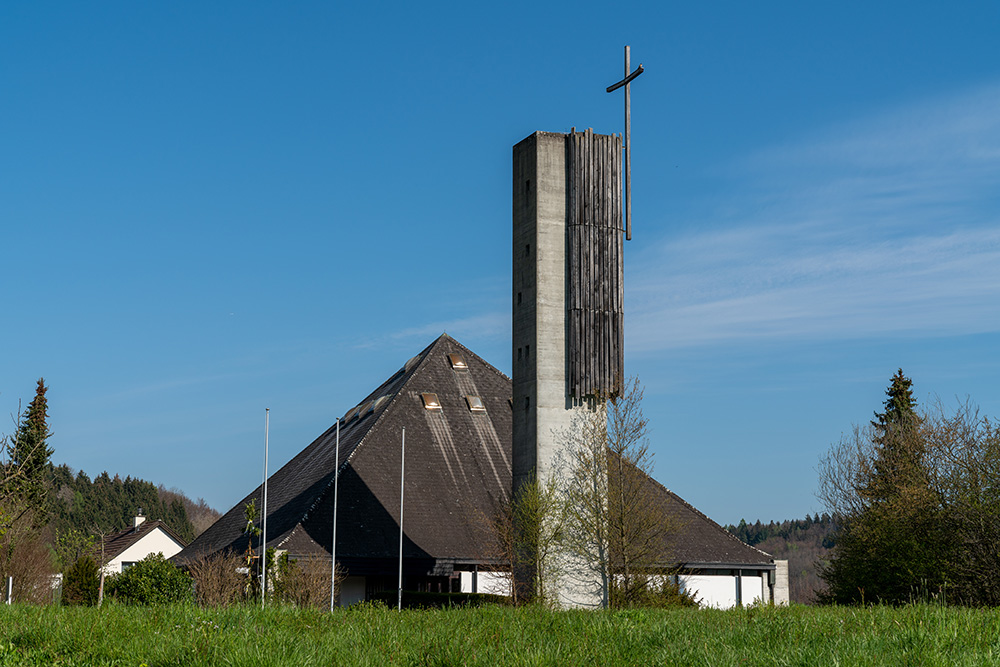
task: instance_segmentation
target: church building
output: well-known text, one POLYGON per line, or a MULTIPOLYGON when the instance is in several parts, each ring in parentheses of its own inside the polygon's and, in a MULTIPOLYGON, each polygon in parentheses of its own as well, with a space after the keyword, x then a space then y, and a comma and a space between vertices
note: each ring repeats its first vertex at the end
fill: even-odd
MULTIPOLYGON (((344 414, 341 420, 339 462, 337 469, 336 428, 332 426, 268 479, 267 545, 294 558, 331 558, 335 476, 340 475, 336 559, 347 575, 340 592, 340 604, 353 604, 381 591, 396 589, 399 563, 401 439, 405 427, 403 583, 404 590, 454 592, 510 592, 509 574, 484 543, 482 517, 493 515, 510 496, 512 485, 512 414, 514 410, 511 379, 445 333, 344 414)), ((653 479, 649 479, 671 529, 661 548, 663 569, 679 572, 679 581, 707 606, 725 607, 762 601, 788 602, 787 563, 745 544, 653 479)), ((258 486, 174 558, 180 565, 202 556, 246 550, 244 507, 254 499, 259 509, 263 491, 258 486)))

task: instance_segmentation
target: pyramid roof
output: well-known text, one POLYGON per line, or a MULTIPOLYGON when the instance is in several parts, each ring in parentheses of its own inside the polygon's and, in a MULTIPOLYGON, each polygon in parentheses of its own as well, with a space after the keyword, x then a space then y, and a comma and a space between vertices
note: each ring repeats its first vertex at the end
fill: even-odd
MULTIPOLYGON (((373 391, 341 420, 337 557, 352 574, 365 575, 393 573, 399 550, 400 461, 402 433, 406 428, 404 555, 410 571, 428 574, 450 574, 455 565, 485 563, 481 516, 492 516, 509 497, 511 486, 512 380, 445 333, 373 391), (441 409, 427 410, 423 394, 435 393, 441 409), (469 396, 480 398, 484 410, 472 411, 469 396), (454 368, 451 356, 460 355, 467 368, 454 368)), ((268 479, 268 547, 286 550, 296 558, 311 555, 329 558, 332 533, 336 429, 334 425, 268 479)), ((664 564, 694 567, 773 567, 771 556, 744 543, 655 480, 647 479, 670 528, 663 544, 664 564)), ((260 507, 261 487, 256 488, 173 559, 181 564, 205 554, 246 550, 244 507, 254 498, 260 507)))
MULTIPOLYGON (((398 558, 401 444, 404 426, 406 442, 404 525, 404 557, 444 564, 477 559, 477 530, 471 518, 480 511, 491 515, 510 494, 511 379, 444 333, 347 413, 341 422, 337 560, 344 560, 352 573, 363 574, 366 566, 398 558), (422 395, 435 393, 442 409, 427 410, 422 395), (483 410, 471 411, 468 396, 479 397, 483 410), (454 368, 449 355, 460 355, 467 368, 454 368)), ((336 426, 331 427, 268 479, 268 546, 286 550, 294 556, 329 556, 332 538, 333 490, 336 454, 336 426)), ((261 505, 261 490, 258 486, 174 559, 181 563, 205 554, 246 550, 244 507, 254 498, 261 505)))

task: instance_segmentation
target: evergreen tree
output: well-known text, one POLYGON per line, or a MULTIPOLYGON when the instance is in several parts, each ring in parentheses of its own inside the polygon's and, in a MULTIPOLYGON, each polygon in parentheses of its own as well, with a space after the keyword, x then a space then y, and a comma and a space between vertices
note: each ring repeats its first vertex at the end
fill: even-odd
POLYGON ((899 368, 886 392, 883 412, 875 414, 876 421, 871 422, 874 432, 873 440, 876 447, 876 457, 874 463, 874 473, 866 490, 869 497, 873 502, 883 502, 897 497, 902 490, 913 485, 926 486, 928 482, 927 468, 925 464, 926 449, 919 433, 920 420, 916 412, 916 402, 912 395, 912 382, 899 368))
POLYGON ((43 379, 38 379, 35 397, 19 418, 16 433, 7 440, 7 478, 10 483, 12 495, 17 499, 19 505, 14 517, 30 515, 33 524, 37 527, 46 523, 47 514, 45 505, 49 464, 52 449, 48 447, 47 441, 51 434, 47 422, 47 389, 43 379))
POLYGON ((931 485, 926 443, 912 393, 912 382, 899 369, 892 379, 882 413, 876 413, 870 431, 855 433, 856 441, 828 457, 821 483, 827 486, 831 508, 843 507, 837 517, 840 524, 832 557, 820 574, 829 587, 822 599, 827 602, 850 603, 867 601, 900 604, 944 585, 949 555, 954 545, 946 538, 940 503, 931 485))
POLYGON ((64 579, 62 597, 63 604, 70 605, 80 605, 93 606, 97 604, 100 578, 98 565, 88 556, 82 556, 65 572, 64 579))

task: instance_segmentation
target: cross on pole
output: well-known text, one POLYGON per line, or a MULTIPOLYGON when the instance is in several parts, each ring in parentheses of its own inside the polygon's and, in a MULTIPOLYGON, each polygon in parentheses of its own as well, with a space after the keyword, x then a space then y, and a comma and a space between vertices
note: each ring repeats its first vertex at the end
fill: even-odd
POLYGON ((630 175, 630 149, 631 145, 630 136, 630 83, 644 71, 641 62, 634 72, 630 72, 630 46, 626 45, 625 50, 624 79, 608 87, 605 92, 611 93, 624 85, 625 91, 625 139, 623 146, 625 165, 624 171, 625 175, 624 191, 625 199, 625 218, 626 240, 631 240, 631 198, 630 175))

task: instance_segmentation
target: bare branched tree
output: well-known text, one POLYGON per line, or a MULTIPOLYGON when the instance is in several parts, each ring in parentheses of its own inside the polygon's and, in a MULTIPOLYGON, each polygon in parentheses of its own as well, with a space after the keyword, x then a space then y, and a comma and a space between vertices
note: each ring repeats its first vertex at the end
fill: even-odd
POLYGON ((607 401, 608 496, 608 533, 611 569, 613 573, 610 603, 614 606, 627 606, 644 599, 649 582, 649 574, 663 564, 662 546, 672 527, 657 498, 655 485, 651 481, 653 462, 648 441, 648 423, 642 411, 643 389, 637 378, 630 378, 620 393, 607 401))
POLYGON ((652 573, 661 571, 665 564, 662 550, 671 526, 656 495, 656 485, 650 480, 653 464, 648 444, 648 423, 642 411, 643 389, 637 378, 630 378, 618 391, 597 399, 594 410, 581 415, 574 429, 568 434, 565 460, 561 463, 562 488, 565 518, 565 544, 568 551, 588 568, 600 583, 602 603, 606 606, 628 606, 646 599, 652 573))
POLYGON ((610 604, 611 562, 609 538, 610 524, 608 490, 608 449, 606 413, 602 401, 597 401, 594 410, 579 414, 569 432, 564 434, 565 444, 562 457, 555 467, 554 476, 559 479, 560 493, 564 523, 562 546, 564 554, 564 577, 570 587, 599 597, 602 608, 610 604))
POLYGON ((56 569, 53 555, 41 532, 33 526, 34 521, 29 510, 9 527, 0 538, 0 581, 5 596, 8 577, 13 577, 13 597, 15 601, 42 604, 53 603, 55 594, 54 587, 56 569))
MULTIPOLYGON (((561 542, 563 521, 557 488, 554 478, 543 484, 533 477, 518 488, 512 499, 501 502, 492 516, 475 509, 471 512, 481 559, 497 568, 496 576, 509 582, 509 592, 515 604, 530 602, 545 604, 553 603, 551 592, 559 572, 556 555, 558 546, 561 542)), ((495 582, 489 592, 497 592, 495 582)))

